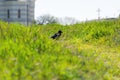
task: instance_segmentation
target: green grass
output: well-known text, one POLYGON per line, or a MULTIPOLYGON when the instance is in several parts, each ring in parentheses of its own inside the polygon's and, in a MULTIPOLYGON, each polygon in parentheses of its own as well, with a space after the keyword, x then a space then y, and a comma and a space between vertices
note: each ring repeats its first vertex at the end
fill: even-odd
POLYGON ((120 80, 120 21, 118 20, 111 21, 113 20, 109 21, 96 21, 86 22, 78 24, 72 25, 67 25, 65 26, 57 24, 41 25, 32 25, 28 27, 18 24, 9 24, 1 21, 0 24, 0 80, 120 80), (62 30, 63 32, 62 36, 58 39, 54 40, 49 37, 58 31, 58 30, 62 30))

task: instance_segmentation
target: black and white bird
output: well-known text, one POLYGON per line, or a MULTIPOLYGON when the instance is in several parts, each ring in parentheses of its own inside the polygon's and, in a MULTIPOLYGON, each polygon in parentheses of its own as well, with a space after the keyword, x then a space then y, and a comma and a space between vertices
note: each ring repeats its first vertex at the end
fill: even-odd
POLYGON ((62 33, 62 31, 60 30, 52 36, 51 37, 51 38, 56 39, 60 37, 62 33))

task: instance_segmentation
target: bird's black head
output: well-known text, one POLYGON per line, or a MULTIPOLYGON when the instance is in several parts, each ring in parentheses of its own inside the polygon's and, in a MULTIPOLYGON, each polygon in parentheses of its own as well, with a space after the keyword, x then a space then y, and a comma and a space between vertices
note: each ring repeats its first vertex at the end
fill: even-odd
POLYGON ((61 29, 60 31, 59 29, 58 33, 62 33, 61 29))

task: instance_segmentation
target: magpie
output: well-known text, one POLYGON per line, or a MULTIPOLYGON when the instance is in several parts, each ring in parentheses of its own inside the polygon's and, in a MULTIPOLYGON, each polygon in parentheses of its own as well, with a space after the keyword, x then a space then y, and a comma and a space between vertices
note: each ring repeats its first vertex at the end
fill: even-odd
POLYGON ((56 39, 60 37, 62 33, 62 31, 60 30, 52 36, 51 37, 51 38, 56 39))

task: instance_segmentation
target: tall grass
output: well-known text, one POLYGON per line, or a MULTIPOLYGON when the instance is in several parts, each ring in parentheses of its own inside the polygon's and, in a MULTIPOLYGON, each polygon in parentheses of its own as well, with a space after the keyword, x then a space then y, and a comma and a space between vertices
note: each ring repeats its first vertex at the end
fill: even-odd
POLYGON ((78 24, 72 25, 67 25, 65 26, 57 24, 41 25, 34 25, 27 27, 24 26, 19 24, 9 24, 1 21, 0 24, 0 76, 0 80, 119 80, 120 78, 120 58, 119 60, 120 54, 120 45, 119 47, 120 41, 119 31, 120 29, 120 23, 119 19, 114 21, 98 21, 86 22, 78 24), (59 30, 62 30, 63 32, 62 36, 58 39, 54 40, 49 37, 59 30))

